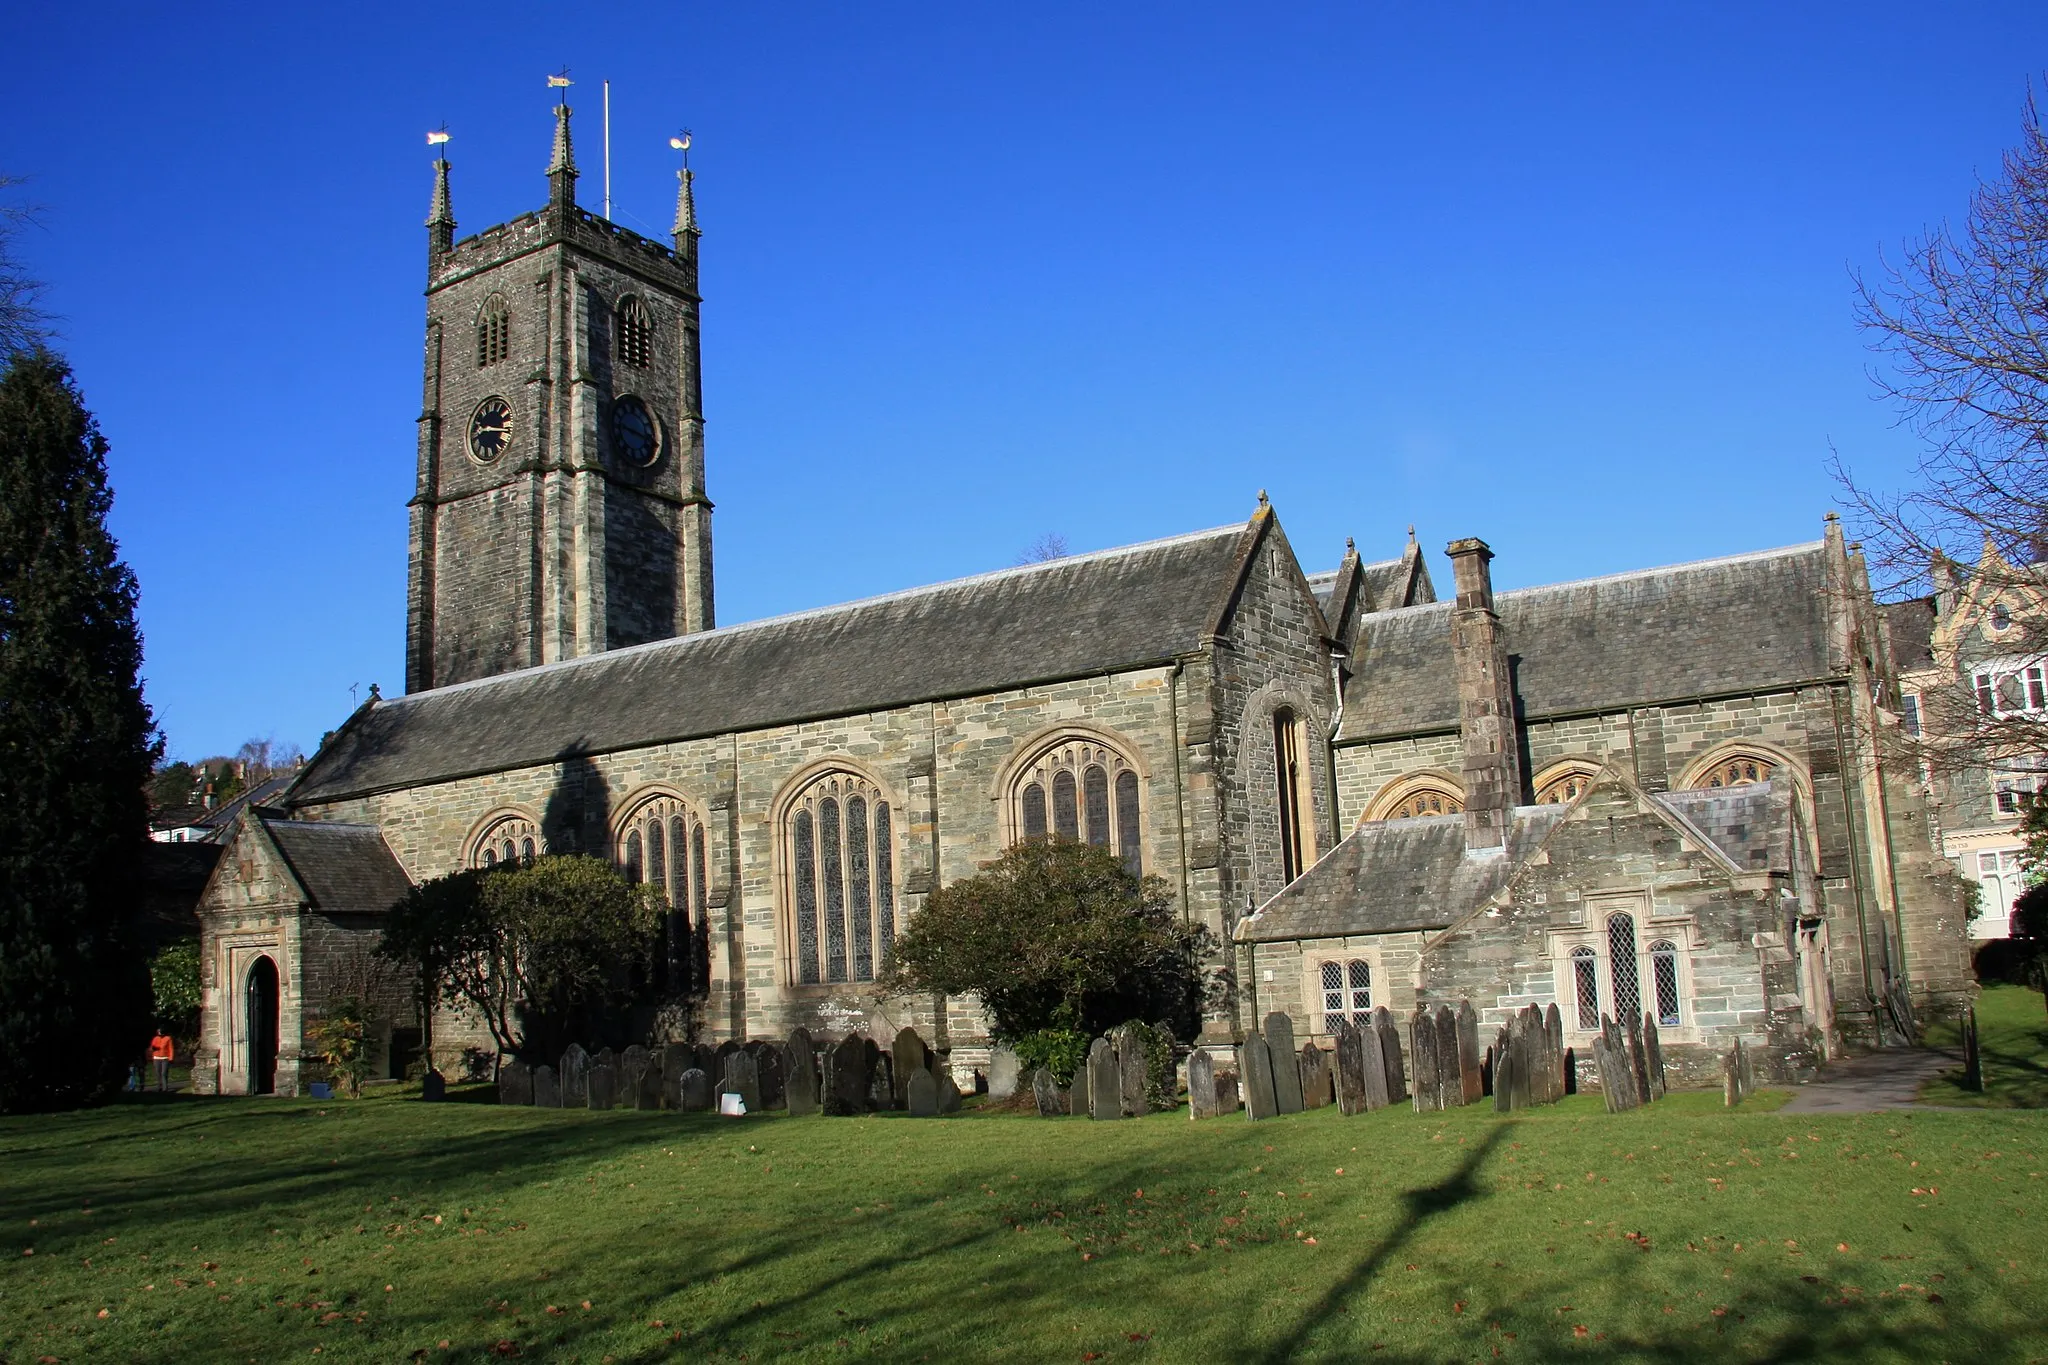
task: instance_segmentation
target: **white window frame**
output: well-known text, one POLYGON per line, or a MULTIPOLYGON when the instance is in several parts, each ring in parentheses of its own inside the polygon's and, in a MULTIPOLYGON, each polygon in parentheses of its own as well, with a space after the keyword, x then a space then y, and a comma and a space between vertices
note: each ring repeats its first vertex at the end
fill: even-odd
POLYGON ((2020 847, 1972 850, 1964 854, 1967 873, 1980 888, 1980 898, 1970 928, 1975 930, 1988 921, 1999 927, 1999 933, 1988 936, 2004 937, 2009 935, 2013 901, 2024 888, 2023 874, 2019 861, 2020 847))
POLYGON ((1976 663, 1971 669, 1971 686, 1980 714, 1989 716, 2030 715, 2048 711, 2048 663, 2041 659, 2009 658, 1976 663))
POLYGON ((1655 967, 1651 946, 1668 940, 1675 949, 1678 1024, 1659 1024, 1659 1037, 1667 1041, 1700 1041, 1700 1032, 1695 1011, 1695 990, 1692 960, 1698 946, 1693 920, 1682 916, 1656 915, 1645 896, 1592 898, 1583 903, 1583 926, 1553 931, 1549 939, 1555 997, 1568 1041, 1583 1043, 1598 1035, 1598 1027, 1584 1028, 1579 1023, 1575 950, 1586 949, 1593 953, 1598 1013, 1616 1019, 1613 966, 1609 940, 1609 917, 1626 912, 1634 918, 1638 998, 1644 1010, 1657 1011, 1655 967))
POLYGON ((1341 940, 1330 940, 1305 952, 1302 959, 1302 1006, 1308 1020, 1308 1035, 1328 1039, 1334 1035, 1327 1026, 1327 1012, 1320 978, 1324 964, 1336 964, 1344 974, 1344 992, 1349 1005, 1352 988, 1350 982, 1349 963, 1364 962, 1369 973, 1368 1004, 1363 1010, 1345 1010, 1346 1018, 1358 1023, 1369 1017, 1373 1008, 1383 1006, 1391 1008, 1381 955, 1375 947, 1345 946, 1341 940))

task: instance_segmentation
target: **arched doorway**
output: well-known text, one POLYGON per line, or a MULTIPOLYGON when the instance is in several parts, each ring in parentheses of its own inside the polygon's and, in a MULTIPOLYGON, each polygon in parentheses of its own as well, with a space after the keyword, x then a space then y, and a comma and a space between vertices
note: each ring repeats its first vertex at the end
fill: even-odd
POLYGON ((248 1047, 247 1066, 248 1094, 274 1094, 279 1034, 279 980, 274 962, 267 955, 256 958, 249 971, 245 999, 248 1047))

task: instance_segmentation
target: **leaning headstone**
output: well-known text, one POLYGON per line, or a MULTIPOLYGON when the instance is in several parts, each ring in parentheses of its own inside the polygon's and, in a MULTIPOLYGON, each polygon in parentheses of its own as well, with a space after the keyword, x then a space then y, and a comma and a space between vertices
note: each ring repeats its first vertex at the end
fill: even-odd
MULTIPOLYGON (((1369 1018, 1356 1027, 1360 1045, 1364 1104, 1367 1113, 1387 1108, 1393 1098, 1389 1089, 1388 1062, 1384 1054, 1381 1032, 1369 1018)), ((1394 1065, 1398 1066, 1398 1048, 1396 1048, 1394 1065)))
POLYGON ((1052 1072, 1042 1066, 1034 1071, 1032 1081, 1033 1096, 1040 1116, 1064 1115, 1068 1112, 1066 1096, 1057 1085, 1052 1072))
POLYGON ((1513 1095, 1515 1064, 1516 1059, 1513 1049, 1505 1045, 1506 1034, 1504 1029, 1501 1035, 1503 1042, 1495 1048, 1493 1072, 1494 1107, 1496 1113, 1509 1113, 1514 1108, 1513 1095))
POLYGON ((721 1082, 720 1092, 739 1095, 748 1113, 758 1112, 761 1107, 757 1065, 753 1056, 742 1050, 729 1055, 726 1061, 726 1070, 721 1082))
POLYGON ((641 1078, 653 1055, 644 1045, 634 1044, 627 1047, 620 1055, 618 1064, 620 1075, 621 1093, 632 1103, 631 1097, 637 1096, 641 1078))
POLYGON ((1298 1055, 1290 1016, 1276 1010, 1266 1016, 1262 1033, 1268 1047, 1278 1114, 1301 1113, 1303 1105, 1299 1072, 1295 1060, 1298 1055))
POLYGON ((1120 1113, 1124 1117, 1139 1117, 1147 1113, 1148 1052, 1137 1031, 1125 1025, 1113 1033, 1113 1045, 1116 1056, 1120 1113))
POLYGON ((1438 1081, 1442 1108, 1460 1107, 1465 1103, 1456 1012, 1444 1004, 1434 1014, 1438 1081))
POLYGON ((1384 1069, 1388 1104, 1397 1104, 1409 1099, 1400 1044, 1399 1030, 1391 1012, 1383 1005, 1373 1010, 1373 1026, 1378 1034, 1384 1069))
POLYGON ((1009 1047, 997 1046, 991 1051, 988 1069, 988 1094, 992 1100, 1005 1099, 1015 1094, 1020 1084, 1020 1064, 1016 1054, 1009 1047))
POLYGON ((779 1110, 786 1107, 785 1053, 778 1045, 764 1041, 757 1047, 750 1045, 750 1050, 755 1062, 762 1110, 779 1110))
POLYGON ((935 1076, 938 1095, 938 1107, 941 1115, 957 1113, 961 1110, 963 1097, 958 1085, 953 1078, 949 1067, 942 1062, 938 1066, 935 1076))
POLYGON ((499 1066, 497 1086, 499 1104, 522 1105, 532 1105, 534 1101, 533 1072, 527 1064, 516 1059, 508 1059, 499 1066))
POLYGON ((446 1099, 446 1086, 444 1076, 437 1070, 430 1067, 422 1076, 422 1085, 421 1100, 427 1102, 440 1102, 446 1099))
POLYGON ((1213 1059, 1203 1049, 1197 1048, 1189 1053, 1187 1064, 1187 1084, 1189 1099, 1189 1112, 1191 1120, 1207 1119, 1219 1115, 1213 1059))
POLYGON ((1456 1014, 1457 1051, 1462 1088, 1462 1104, 1477 1103, 1484 1095, 1477 1015, 1468 998, 1461 1002, 1456 1014))
POLYGON ((830 1051, 827 1078, 829 1089, 823 1100, 824 1113, 833 1116, 852 1116, 866 1112, 869 1092, 869 1077, 867 1059, 867 1040, 856 1034, 850 1034, 830 1051))
POLYGON ((1097 1120, 1113 1120, 1123 1117, 1120 1094, 1119 1071, 1114 1047, 1107 1038, 1098 1038, 1090 1048, 1087 1064, 1089 1087, 1089 1118, 1097 1120))
POLYGON ((1544 1059, 1546 1072, 1545 1090, 1548 1102, 1561 1099, 1565 1092, 1565 1053, 1562 1018, 1558 1005, 1552 1002, 1544 1011, 1544 1023, 1547 1045, 1544 1059))
POLYGON ((564 1051, 557 1074, 564 1107, 585 1108, 588 1104, 588 1091, 587 1080, 590 1061, 588 1054, 579 1044, 571 1043, 564 1051))
POLYGON ((533 1102, 536 1107, 561 1108, 563 1103, 560 1086, 554 1069, 545 1063, 534 1069, 532 1075, 533 1102))
POLYGON ((896 1033, 892 1047, 892 1094, 894 1107, 901 1108, 906 1104, 909 1080, 920 1069, 928 1069, 932 1063, 930 1051, 914 1029, 905 1026, 896 1033))
POLYGON ((1327 1106, 1334 1100, 1329 1054, 1313 1042, 1303 1044, 1298 1061, 1299 1076, 1305 1109, 1316 1109, 1327 1106))
POLYGON ((1273 1059, 1266 1040, 1255 1032, 1248 1035, 1238 1049, 1239 1073, 1245 1111, 1248 1118, 1254 1121, 1270 1118, 1279 1113, 1273 1074, 1273 1059))
POLYGON ((652 1052, 640 1070, 637 1083, 631 1097, 634 1109, 644 1111, 657 1111, 662 1107, 664 1092, 664 1066, 662 1054, 652 1052))
POLYGON ((1336 1102, 1342 1113, 1352 1117, 1369 1109, 1366 1076, 1366 1031, 1350 1021, 1340 1021, 1337 1027, 1333 1081, 1336 1102))
POLYGON ((596 1062, 591 1066, 586 1079, 587 1107, 594 1110, 608 1110, 616 1107, 619 1093, 619 1072, 615 1065, 608 1062, 596 1062))
POLYGON ((815 1114, 819 1107, 819 1082, 816 1050, 808 1031, 800 1027, 793 1030, 784 1053, 787 1069, 784 1081, 784 1094, 788 1111, 793 1117, 815 1114))
POLYGON ((1411 1049, 1414 1071, 1413 1106, 1418 1113, 1441 1108, 1441 1090, 1436 1069, 1437 1055, 1434 1020, 1426 1007, 1418 1006, 1410 1022, 1411 1049))
POLYGON ((921 1066, 909 1074, 905 1095, 906 1107, 911 1117, 936 1117, 938 1113, 937 1083, 929 1070, 921 1066))
POLYGON ((1666 1079, 1661 1049, 1661 1042, 1656 1019, 1653 1013, 1645 1012, 1643 1022, 1644 1067, 1648 1083, 1647 1098, 1653 1100, 1662 1099, 1666 1092, 1666 1079))
POLYGON ((713 1087, 710 1076, 700 1068, 693 1066, 686 1069, 680 1074, 677 1085, 680 1111, 693 1113, 709 1112, 714 1106, 713 1087))

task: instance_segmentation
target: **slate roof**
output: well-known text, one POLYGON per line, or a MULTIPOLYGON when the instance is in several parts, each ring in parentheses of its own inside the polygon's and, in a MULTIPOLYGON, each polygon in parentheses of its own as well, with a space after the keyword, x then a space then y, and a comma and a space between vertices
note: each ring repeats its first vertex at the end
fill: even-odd
POLYGON ((1238 941, 1265 942, 1443 928, 1491 897, 1564 817, 1568 808, 1559 804, 1516 808, 1506 853, 1466 853, 1464 816, 1432 816, 1364 824, 1286 889, 1238 924, 1238 941))
POLYGON ((259 818, 316 908, 331 913, 383 913, 410 892, 412 884, 375 826, 293 821, 264 816, 259 818))
MULTIPOLYGON (((1503 593, 1496 595, 1522 715, 1529 719, 1618 709, 1679 698, 1769 690, 1829 677, 1824 541, 1762 552, 1503 593)), ((1450 639, 1451 603, 1442 601, 1363 616, 1352 652, 1342 741, 1454 730, 1458 722, 1450 639)))
POLYGON ((838 606, 622 649, 420 693, 364 707, 317 755, 287 799, 296 806, 480 773, 548 763, 570 754, 594 753, 996 691, 1168 662, 1201 646, 1234 584, 1259 521, 968 578, 838 606))
POLYGON ((1878 604, 1888 628, 1894 665, 1901 672, 1933 667, 1935 663, 1931 648, 1931 638, 1937 619, 1936 598, 1929 596, 1904 601, 1878 604))
POLYGON ((1790 859, 1788 793, 1776 790, 1770 781, 1666 793, 1652 797, 1722 851, 1739 868, 1745 871, 1788 870, 1790 859))

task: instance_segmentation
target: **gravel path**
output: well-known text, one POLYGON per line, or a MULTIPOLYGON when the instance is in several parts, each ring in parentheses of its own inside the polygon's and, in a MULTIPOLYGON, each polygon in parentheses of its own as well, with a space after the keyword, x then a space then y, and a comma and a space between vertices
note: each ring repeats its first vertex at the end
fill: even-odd
POLYGON ((1963 1063, 1960 1053, 1930 1049, 1905 1049, 1880 1052, 1835 1063, 1824 1071, 1821 1079, 1800 1088, 1793 1099, 1777 1112, 1788 1114, 1833 1113, 1857 1113, 1918 1106, 1913 1102, 1922 1084, 1963 1063))

